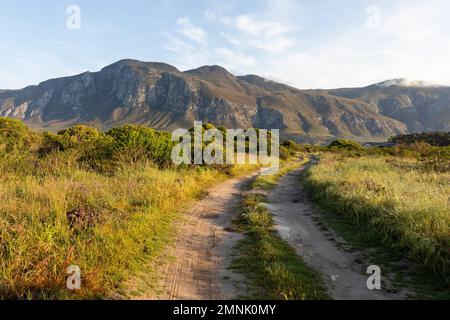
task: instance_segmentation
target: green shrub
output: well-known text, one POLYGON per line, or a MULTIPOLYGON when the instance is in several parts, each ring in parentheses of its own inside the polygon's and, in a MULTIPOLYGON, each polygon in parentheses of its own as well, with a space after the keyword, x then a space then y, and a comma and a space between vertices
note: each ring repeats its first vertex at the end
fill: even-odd
POLYGON ((40 140, 40 136, 36 133, 30 130, 24 123, 19 120, 15 119, 0 117, 0 148, 4 149, 5 152, 10 152, 15 150, 30 151, 34 149, 39 146, 40 140))
POLYGON ((300 146, 297 143, 292 140, 287 140, 283 141, 281 145, 289 149, 296 149, 300 146))
POLYGON ((279 156, 281 160, 288 160, 291 155, 291 153, 289 149, 283 146, 280 146, 279 152, 279 156))
POLYGON ((363 151, 364 149, 359 143, 349 140, 340 139, 332 142, 329 146, 330 148, 341 149, 349 151, 363 151))
POLYGON ((58 137, 64 149, 74 148, 82 144, 96 143, 96 141, 105 135, 97 129, 82 125, 78 125, 73 127, 72 127, 58 132, 58 137))
POLYGON ((42 142, 38 154, 42 162, 66 161, 67 165, 80 166, 100 172, 109 172, 113 171, 112 155, 113 139, 96 129, 85 126, 79 125, 60 131, 56 134, 48 132, 42 134, 42 142))
POLYGON ((401 135, 390 138, 390 141, 399 144, 408 144, 406 145, 413 144, 419 142, 423 142, 433 146, 450 146, 450 132, 424 132, 422 133, 417 133, 405 135, 401 135))
POLYGON ((170 134, 166 132, 157 131, 146 127, 133 125, 126 125, 126 126, 115 128, 106 133, 107 135, 113 139, 112 150, 112 158, 116 160, 128 162, 133 162, 149 160, 161 166, 168 166, 171 162, 171 154, 174 144, 171 140, 170 134))

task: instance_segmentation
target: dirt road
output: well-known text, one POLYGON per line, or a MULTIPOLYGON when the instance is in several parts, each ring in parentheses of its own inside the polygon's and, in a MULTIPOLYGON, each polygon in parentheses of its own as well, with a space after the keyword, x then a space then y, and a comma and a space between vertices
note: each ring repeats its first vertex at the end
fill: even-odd
POLYGON ((280 235, 294 247, 299 255, 303 257, 305 262, 323 273, 329 289, 329 295, 333 298, 339 300, 351 300, 360 299, 365 300, 400 299, 400 297, 381 290, 371 291, 367 289, 367 275, 361 273, 365 268, 355 262, 356 258, 354 254, 339 249, 334 241, 321 230, 313 220, 314 212, 299 181, 299 175, 304 168, 300 168, 281 178, 279 186, 271 191, 268 198, 270 202, 267 206, 274 216, 276 228, 280 235))
MULTIPOLYGON (((142 299, 186 300, 207 299, 205 300, 235 299, 246 292, 244 278, 228 269, 232 259, 233 248, 244 235, 228 231, 232 219, 239 214, 238 207, 245 186, 253 177, 229 180, 214 187, 205 198, 197 202, 185 215, 185 220, 180 227, 176 242, 168 251, 169 261, 160 267, 160 290, 144 295, 142 299)), ((299 176, 304 168, 300 168, 282 177, 278 186, 269 192, 267 206, 273 214, 277 231, 297 252, 306 262, 324 275, 329 295, 334 299, 342 300, 365 299, 369 300, 390 299, 401 299, 401 296, 379 290, 371 291, 367 289, 367 275, 363 273, 366 267, 356 263, 356 254, 344 251, 318 226, 312 217, 316 214, 299 182, 299 176)))
POLYGON ((208 300, 229 299, 236 299, 242 292, 243 278, 227 269, 232 259, 232 249, 241 238, 240 234, 227 231, 227 227, 231 226, 231 221, 238 213, 237 207, 241 199, 241 194, 245 185, 252 178, 229 180, 214 187, 205 198, 196 203, 185 215, 185 221, 180 227, 176 243, 168 250, 169 260, 166 265, 162 267, 160 273, 164 276, 161 280, 161 291, 142 298, 149 299, 180 300, 191 300, 204 299, 208 300))

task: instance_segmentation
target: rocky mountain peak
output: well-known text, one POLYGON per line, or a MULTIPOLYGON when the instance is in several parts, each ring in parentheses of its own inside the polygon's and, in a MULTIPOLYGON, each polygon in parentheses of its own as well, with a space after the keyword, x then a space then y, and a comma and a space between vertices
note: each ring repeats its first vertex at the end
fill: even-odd
POLYGON ((81 123, 101 127, 105 129, 128 123, 147 125, 159 129, 168 130, 191 127, 196 119, 232 128, 247 128, 252 127, 282 130, 282 134, 301 141, 313 142, 334 139, 338 137, 370 141, 383 140, 397 134, 430 130, 450 130, 450 87, 425 86, 422 82, 406 82, 402 79, 389 80, 369 87, 332 90, 302 90, 255 75, 237 77, 224 68, 216 65, 203 67, 183 72, 168 64, 157 62, 149 62, 127 59, 112 64, 96 72, 87 72, 74 76, 49 80, 37 85, 18 90, 0 90, 0 116, 19 118, 34 127, 49 130, 57 130, 81 123))
POLYGON ((171 65, 165 63, 159 62, 145 62, 136 60, 128 59, 123 59, 105 67, 100 71, 106 71, 114 69, 120 69, 125 67, 132 69, 153 69, 157 70, 161 72, 167 72, 180 73, 180 71, 175 67, 171 65))
POLYGON ((224 68, 220 66, 216 65, 211 65, 213 66, 203 66, 196 69, 189 70, 184 72, 185 74, 194 75, 212 76, 233 77, 234 77, 234 75, 224 68))

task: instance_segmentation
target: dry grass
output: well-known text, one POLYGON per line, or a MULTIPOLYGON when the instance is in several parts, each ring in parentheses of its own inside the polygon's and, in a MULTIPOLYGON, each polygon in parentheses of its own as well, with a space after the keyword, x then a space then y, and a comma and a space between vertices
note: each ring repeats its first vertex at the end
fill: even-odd
POLYGON ((428 268, 435 274, 444 277, 444 281, 449 281, 450 265, 450 173, 425 172, 419 168, 416 160, 385 157, 346 158, 337 156, 325 155, 319 164, 310 169, 305 179, 305 183, 314 198, 329 210, 350 217, 358 225, 368 226, 370 230, 382 240, 385 245, 406 251, 410 257, 428 268))
POLYGON ((102 298, 119 287, 124 280, 160 254, 169 240, 172 232, 172 223, 178 216, 180 209, 214 183, 225 179, 225 175, 216 170, 161 170, 149 165, 124 166, 115 176, 107 176, 78 169, 59 167, 56 174, 45 174, 41 176, 11 172, 4 172, 0 185, 0 297, 33 299, 52 298, 102 298), (66 270, 69 265, 78 265, 82 272, 82 289, 73 294, 66 289, 66 270), (68 218, 68 212, 78 212, 78 217, 68 218))

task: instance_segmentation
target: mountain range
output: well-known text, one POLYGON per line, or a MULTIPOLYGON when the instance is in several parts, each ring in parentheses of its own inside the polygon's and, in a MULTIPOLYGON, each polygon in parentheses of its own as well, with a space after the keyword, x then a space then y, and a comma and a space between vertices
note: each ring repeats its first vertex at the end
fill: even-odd
POLYGON ((34 128, 53 131, 81 123, 105 129, 129 123, 144 125, 163 130, 192 127, 195 119, 231 128, 260 128, 281 129, 283 135, 301 142, 315 143, 340 138, 346 138, 362 141, 381 141, 393 135, 426 131, 450 131, 450 87, 432 85, 419 81, 412 82, 402 79, 390 80, 365 87, 328 90, 302 90, 254 75, 236 76, 219 66, 206 66, 183 72, 168 64, 130 60, 121 60, 96 72, 87 72, 74 76, 50 80, 18 90, 0 90, 0 116, 19 118, 34 128))

